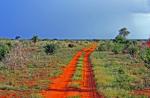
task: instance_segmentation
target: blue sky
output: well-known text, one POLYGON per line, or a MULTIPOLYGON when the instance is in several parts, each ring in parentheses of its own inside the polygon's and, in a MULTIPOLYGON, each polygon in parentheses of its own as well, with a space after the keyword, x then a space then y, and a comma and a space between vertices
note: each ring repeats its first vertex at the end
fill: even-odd
POLYGON ((50 38, 73 39, 91 39, 96 38, 105 39, 114 38, 118 34, 118 30, 123 27, 127 27, 131 33, 128 38, 141 39, 150 37, 150 0, 0 0, 0 37, 6 37, 13 38, 17 35, 19 35, 23 38, 30 38, 36 34, 43 38, 50 38))

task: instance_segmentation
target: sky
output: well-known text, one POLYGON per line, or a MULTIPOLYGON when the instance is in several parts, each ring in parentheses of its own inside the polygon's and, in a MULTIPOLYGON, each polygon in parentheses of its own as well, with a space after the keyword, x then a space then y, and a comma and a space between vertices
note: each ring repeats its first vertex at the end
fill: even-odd
POLYGON ((42 38, 59 39, 110 39, 114 38, 118 34, 118 30, 126 26, 131 33, 127 38, 134 39, 146 39, 150 37, 150 0, 0 0, 0 37, 7 38, 14 38, 19 35, 23 38, 31 38, 33 35, 37 35, 42 38))

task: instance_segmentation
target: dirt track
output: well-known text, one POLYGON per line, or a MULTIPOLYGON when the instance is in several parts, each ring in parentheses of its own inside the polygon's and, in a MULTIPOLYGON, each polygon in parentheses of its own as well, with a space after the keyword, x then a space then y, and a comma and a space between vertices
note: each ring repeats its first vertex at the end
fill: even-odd
POLYGON ((97 90, 96 92, 96 87, 94 79, 94 77, 92 69, 92 65, 91 65, 89 57, 91 53, 95 50, 96 46, 97 45, 93 45, 88 48, 85 48, 77 53, 73 58, 66 68, 64 69, 64 73, 58 77, 52 80, 52 84, 50 84, 50 89, 41 93, 45 98, 66 98, 76 96, 81 96, 81 98, 105 98, 102 95, 98 94, 97 90), (84 55, 84 59, 83 72, 81 84, 81 88, 79 89, 70 89, 68 86, 76 69, 76 67, 78 60, 81 56, 82 55, 84 55))

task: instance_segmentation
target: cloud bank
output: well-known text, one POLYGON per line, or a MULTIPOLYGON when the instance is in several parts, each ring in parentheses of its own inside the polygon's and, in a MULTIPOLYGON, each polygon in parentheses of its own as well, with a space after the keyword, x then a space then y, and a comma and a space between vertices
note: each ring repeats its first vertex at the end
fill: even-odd
POLYGON ((132 33, 128 38, 147 38, 150 34, 149 24, 150 22, 149 16, 150 10, 150 0, 21 0, 14 0, 10 1, 4 0, 0 2, 0 10, 1 14, 0 19, 0 36, 13 36, 18 34, 25 37, 28 37, 37 33, 43 37, 56 38, 71 38, 69 39, 75 38, 79 39, 80 38, 114 38, 117 34, 118 29, 125 27, 129 28, 132 33))

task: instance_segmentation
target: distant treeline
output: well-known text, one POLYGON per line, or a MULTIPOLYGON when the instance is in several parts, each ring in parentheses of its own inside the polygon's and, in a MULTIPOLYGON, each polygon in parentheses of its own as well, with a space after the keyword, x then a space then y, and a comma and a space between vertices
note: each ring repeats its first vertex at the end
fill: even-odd
MULTIPOLYGON (((40 41, 45 41, 54 40, 67 41, 113 41, 115 39, 45 39, 39 38, 40 41)), ((6 38, 0 38, 0 40, 25 40, 23 41, 28 40, 32 40, 30 39, 20 39, 22 38, 18 39, 6 38)), ((148 39, 129 39, 127 40, 134 41, 148 41, 148 39)))

